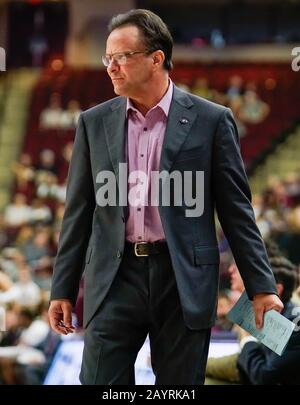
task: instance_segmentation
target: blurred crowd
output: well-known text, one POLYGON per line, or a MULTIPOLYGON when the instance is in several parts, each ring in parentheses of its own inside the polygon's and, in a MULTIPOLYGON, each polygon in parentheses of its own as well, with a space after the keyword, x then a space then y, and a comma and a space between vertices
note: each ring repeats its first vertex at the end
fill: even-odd
POLYGON ((176 83, 179 87, 198 96, 202 97, 219 104, 225 105, 231 109, 234 115, 240 137, 243 137, 247 135, 247 124, 260 124, 266 119, 270 112, 270 108, 268 104, 263 101, 259 96, 256 83, 252 81, 245 83, 242 77, 235 75, 229 78, 227 87, 222 92, 217 90, 211 86, 207 78, 203 77, 197 78, 193 84, 180 82, 176 83))
POLYGON ((2 313, 5 332, 0 333, 0 384, 41 384, 45 376, 60 341, 60 337, 50 330, 47 314, 54 258, 57 250, 61 221, 63 216, 66 191, 66 179, 73 143, 69 142, 63 148, 59 157, 51 150, 45 149, 40 152, 38 162, 34 163, 30 155, 23 153, 20 157, 19 161, 14 163, 12 169, 15 174, 15 185, 11 203, 8 204, 0 218, 0 307, 6 309, 2 313))
POLYGON ((62 106, 61 97, 59 93, 53 93, 50 97, 49 104, 42 112, 40 116, 40 130, 53 129, 72 129, 76 127, 81 111, 80 103, 75 99, 71 100, 67 103, 67 108, 63 110, 62 106))

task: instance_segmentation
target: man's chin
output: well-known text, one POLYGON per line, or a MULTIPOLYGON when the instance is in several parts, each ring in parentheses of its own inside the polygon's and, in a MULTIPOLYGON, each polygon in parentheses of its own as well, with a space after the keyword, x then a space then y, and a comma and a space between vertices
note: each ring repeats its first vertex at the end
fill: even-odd
POLYGON ((115 94, 120 95, 118 96, 123 96, 124 94, 124 90, 123 92, 121 86, 115 85, 114 86, 114 90, 115 94))
POLYGON ((113 88, 114 86, 114 91, 116 95, 121 96, 128 97, 128 91, 126 91, 126 87, 121 85, 114 85, 113 88))
POLYGON ((118 87, 114 86, 114 91, 116 95, 120 95, 120 89, 118 87))

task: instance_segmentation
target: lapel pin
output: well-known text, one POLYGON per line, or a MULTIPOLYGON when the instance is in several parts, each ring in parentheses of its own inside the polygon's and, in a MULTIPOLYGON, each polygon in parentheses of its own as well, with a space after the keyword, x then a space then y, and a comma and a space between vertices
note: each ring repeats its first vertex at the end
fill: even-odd
POLYGON ((181 123, 179 124, 187 124, 189 121, 185 118, 181 118, 179 122, 181 123))

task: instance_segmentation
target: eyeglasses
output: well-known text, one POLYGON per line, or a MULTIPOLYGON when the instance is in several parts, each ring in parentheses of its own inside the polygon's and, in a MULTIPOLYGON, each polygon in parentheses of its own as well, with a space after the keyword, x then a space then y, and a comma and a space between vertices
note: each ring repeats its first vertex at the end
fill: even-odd
POLYGON ((105 67, 108 67, 112 61, 117 63, 119 65, 124 65, 127 63, 127 59, 137 54, 148 54, 151 52, 149 51, 130 51, 132 52, 117 53, 109 55, 103 55, 102 57, 102 61, 105 67))

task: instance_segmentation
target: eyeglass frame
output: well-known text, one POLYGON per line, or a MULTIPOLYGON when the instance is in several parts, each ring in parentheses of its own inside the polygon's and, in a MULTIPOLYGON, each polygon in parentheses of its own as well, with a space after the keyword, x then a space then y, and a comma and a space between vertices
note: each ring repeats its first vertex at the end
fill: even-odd
POLYGON ((153 50, 148 50, 144 51, 139 51, 121 52, 117 52, 108 56, 112 57, 107 65, 104 61, 106 57, 107 59, 107 55, 103 55, 102 58, 102 62, 105 67, 109 67, 109 66, 113 60, 114 61, 119 65, 126 65, 127 61, 127 58, 136 54, 150 54, 154 52, 153 50), (115 60, 114 57, 116 55, 121 55, 121 57, 125 57, 125 62, 120 63, 120 62, 115 60))

